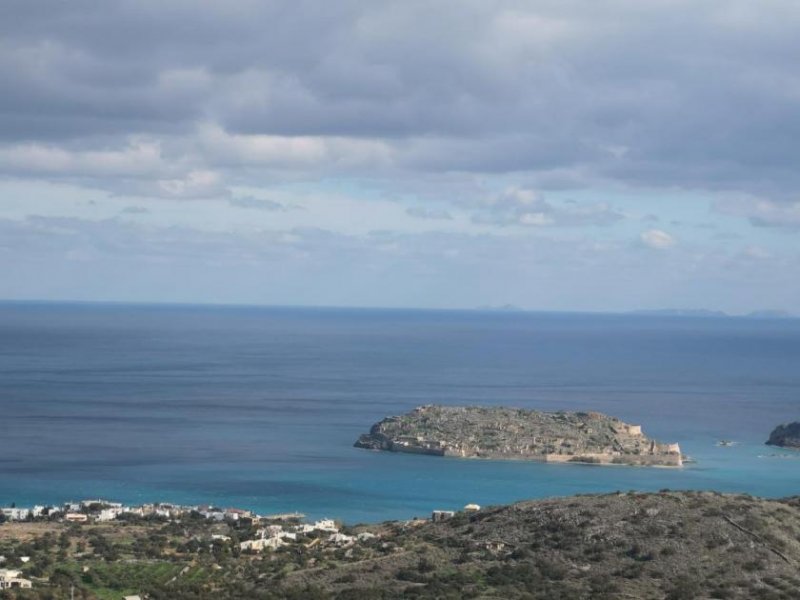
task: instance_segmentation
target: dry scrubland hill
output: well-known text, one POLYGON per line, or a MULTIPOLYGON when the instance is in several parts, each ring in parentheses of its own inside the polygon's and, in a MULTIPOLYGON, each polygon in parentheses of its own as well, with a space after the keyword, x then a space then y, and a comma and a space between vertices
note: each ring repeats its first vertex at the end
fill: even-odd
POLYGON ((404 415, 389 417, 373 425, 369 433, 361 435, 354 446, 369 449, 458 457, 532 460, 550 462, 577 462, 615 464, 681 466, 682 458, 678 444, 662 444, 644 436, 640 427, 597 412, 545 412, 515 408, 470 406, 462 407, 429 405, 419 407, 404 415))
POLYGON ((795 600, 800 597, 800 499, 773 501, 713 493, 669 492, 657 494, 617 494, 528 502, 458 516, 447 522, 429 523, 397 534, 397 540, 404 551, 391 558, 344 566, 333 570, 291 575, 287 581, 302 582, 351 598, 435 597, 440 598, 536 598, 546 599, 617 598, 689 599, 718 598, 795 600))
POLYGON ((253 554, 239 552, 239 541, 256 537, 256 526, 239 523, 213 523, 193 517, 174 522, 141 519, 81 526, 59 523, 7 524, 0 526, 0 553, 35 582, 33 590, 0 592, 2 600, 68 600, 73 584, 78 600, 119 599, 126 594, 142 593, 152 600, 345 600, 428 598, 539 599, 732 599, 797 600, 800 596, 800 499, 774 501, 710 493, 667 492, 656 494, 627 493, 527 502, 465 514, 443 522, 388 523, 357 527, 380 536, 355 545, 331 549, 318 538, 303 539, 279 550, 253 554), (213 533, 232 537, 230 542, 210 540, 213 533), (24 566, 16 565, 21 555, 32 557, 24 566))

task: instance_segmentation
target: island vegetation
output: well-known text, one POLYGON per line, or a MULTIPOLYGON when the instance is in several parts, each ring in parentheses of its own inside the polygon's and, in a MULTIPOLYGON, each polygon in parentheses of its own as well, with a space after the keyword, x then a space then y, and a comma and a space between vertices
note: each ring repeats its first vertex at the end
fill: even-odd
POLYGON ((568 462, 654 466, 682 466, 683 458, 678 444, 664 444, 647 438, 639 425, 633 425, 597 412, 545 412, 514 408, 468 406, 464 407, 428 405, 419 407, 404 415, 389 417, 373 425, 370 432, 359 437, 355 444, 358 448, 468 458, 514 459, 550 462, 568 462))

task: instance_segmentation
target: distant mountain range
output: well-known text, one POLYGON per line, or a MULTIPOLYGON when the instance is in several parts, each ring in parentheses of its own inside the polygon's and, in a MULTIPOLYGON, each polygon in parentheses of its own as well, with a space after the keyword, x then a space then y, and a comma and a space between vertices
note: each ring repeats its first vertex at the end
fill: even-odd
POLYGON ((628 314, 659 316, 698 317, 717 317, 721 318, 730 317, 735 317, 759 319, 779 319, 794 318, 794 315, 784 310, 770 309, 758 310, 742 315, 731 315, 722 311, 705 309, 654 309, 652 310, 638 310, 632 311, 628 314))
MULTIPOLYGON (((716 318, 737 318, 760 319, 787 319, 798 318, 798 316, 784 310, 776 309, 762 309, 739 315, 734 315, 718 310, 695 308, 665 308, 663 309, 641 309, 630 311, 624 314, 648 316, 681 317, 716 318)), ((528 312, 524 308, 511 304, 503 305, 483 305, 475 308, 479 311, 508 312, 528 312)))
POLYGON ((526 310, 518 306, 511 304, 505 304, 503 305, 483 305, 476 308, 476 310, 483 311, 494 311, 517 312, 521 312, 526 310))

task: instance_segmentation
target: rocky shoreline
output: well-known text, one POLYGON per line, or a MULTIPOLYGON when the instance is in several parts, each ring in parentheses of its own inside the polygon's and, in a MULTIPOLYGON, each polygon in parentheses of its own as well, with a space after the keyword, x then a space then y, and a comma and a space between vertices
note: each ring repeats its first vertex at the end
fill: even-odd
POLYGON ((679 444, 664 444, 648 438, 642 433, 641 426, 626 423, 616 418, 594 412, 543 412, 516 408, 467 406, 462 407, 427 405, 418 407, 405 415, 388 417, 373 425, 368 433, 361 435, 354 445, 359 448, 386 451, 466 458, 482 458, 506 460, 526 460, 543 462, 680 467, 684 463, 679 444))

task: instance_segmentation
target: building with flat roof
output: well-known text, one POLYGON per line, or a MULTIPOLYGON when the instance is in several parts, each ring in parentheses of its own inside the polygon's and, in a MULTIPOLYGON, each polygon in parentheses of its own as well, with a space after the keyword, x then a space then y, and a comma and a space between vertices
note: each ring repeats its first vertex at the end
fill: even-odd
POLYGON ((26 589, 32 587, 32 583, 30 580, 20 577, 21 571, 9 569, 0 569, 0 590, 15 589, 15 588, 26 589))

